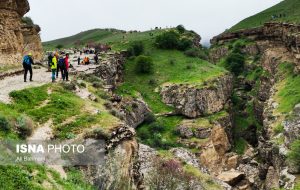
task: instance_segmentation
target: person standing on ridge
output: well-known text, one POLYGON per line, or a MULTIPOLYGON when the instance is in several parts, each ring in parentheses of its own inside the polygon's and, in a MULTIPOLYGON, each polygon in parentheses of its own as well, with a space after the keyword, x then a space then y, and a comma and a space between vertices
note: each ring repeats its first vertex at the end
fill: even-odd
POLYGON ((57 56, 53 56, 51 64, 52 78, 52 82, 55 82, 55 78, 57 69, 57 56))
POLYGON ((32 71, 32 64, 34 64, 33 60, 32 55, 30 52, 28 55, 24 56, 23 60, 24 76, 24 82, 26 82, 27 78, 27 74, 29 70, 30 73, 30 81, 34 81, 32 79, 33 72, 32 71))

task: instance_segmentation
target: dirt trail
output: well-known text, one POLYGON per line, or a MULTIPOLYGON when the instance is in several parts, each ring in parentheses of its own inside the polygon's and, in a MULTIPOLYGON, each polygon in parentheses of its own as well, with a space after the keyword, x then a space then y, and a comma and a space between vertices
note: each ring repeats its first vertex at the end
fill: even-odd
MULTIPOLYGON (((38 69, 33 69, 33 82, 26 82, 25 84, 24 80, 23 75, 19 75, 7 77, 2 80, 0 80, 0 102, 8 103, 12 102, 9 96, 9 93, 16 90, 20 90, 31 87, 41 86, 47 83, 51 82, 51 76, 50 72, 45 72, 48 70, 45 68, 42 68, 38 69)), ((28 74, 27 78, 28 76, 29 78, 29 72, 28 74)))

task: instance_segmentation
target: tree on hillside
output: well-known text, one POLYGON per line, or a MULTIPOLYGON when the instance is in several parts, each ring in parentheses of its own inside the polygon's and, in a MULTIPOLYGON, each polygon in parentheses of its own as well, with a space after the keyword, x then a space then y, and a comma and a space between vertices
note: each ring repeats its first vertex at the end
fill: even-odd
POLYGON ((183 25, 179 25, 175 28, 180 32, 178 33, 182 33, 181 34, 185 32, 185 27, 183 25))

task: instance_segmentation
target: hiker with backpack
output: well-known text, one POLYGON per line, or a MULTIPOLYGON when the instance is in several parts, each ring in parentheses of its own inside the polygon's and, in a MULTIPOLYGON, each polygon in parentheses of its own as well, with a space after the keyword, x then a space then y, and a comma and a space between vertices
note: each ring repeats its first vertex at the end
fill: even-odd
POLYGON ((51 53, 49 53, 48 58, 48 71, 51 71, 51 63, 54 55, 51 53))
POLYGON ((26 82, 27 78, 27 74, 29 70, 30 76, 30 81, 34 81, 32 79, 33 72, 32 71, 32 66, 30 65, 34 64, 33 60, 32 55, 30 52, 29 54, 24 56, 23 60, 24 76, 24 82, 26 82))
POLYGON ((55 82, 55 78, 57 69, 57 56, 53 56, 51 63, 52 78, 52 82, 55 82))
POLYGON ((68 75, 69 65, 69 54, 66 54, 66 57, 64 59, 64 63, 62 67, 61 66, 62 71, 62 75, 63 81, 69 81, 68 75))
POLYGON ((56 77, 57 79, 58 77, 59 69, 61 73, 61 78, 63 78, 63 70, 65 66, 65 58, 64 60, 63 56, 60 56, 58 60, 57 68, 56 77))

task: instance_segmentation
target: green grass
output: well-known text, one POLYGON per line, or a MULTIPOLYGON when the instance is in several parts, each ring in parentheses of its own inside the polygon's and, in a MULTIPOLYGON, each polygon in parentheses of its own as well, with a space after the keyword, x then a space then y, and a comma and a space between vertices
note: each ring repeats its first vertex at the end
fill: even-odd
POLYGON ((159 117, 154 123, 148 124, 143 124, 139 127, 137 129, 137 136, 141 142, 151 146, 152 147, 160 149, 168 149, 172 147, 176 147, 181 146, 176 142, 179 138, 175 131, 176 127, 179 125, 183 118, 178 116, 174 116, 172 117, 159 117))
POLYGON ((247 143, 246 140, 243 139, 243 138, 239 138, 235 140, 234 144, 233 151, 240 155, 243 155, 247 147, 247 143))
POLYGON ((261 26, 266 22, 274 21, 279 22, 300 23, 300 1, 298 0, 284 0, 278 4, 257 14, 245 19, 234 26, 229 30, 230 32, 235 31, 242 29, 246 29, 261 26), (272 19, 273 14, 274 15, 278 15, 279 16, 281 14, 285 14, 285 17, 278 18, 272 19))
POLYGON ((55 189, 59 187, 66 190, 81 190, 86 189, 88 190, 97 189, 92 186, 84 181, 82 174, 78 171, 73 169, 67 172, 68 179, 62 179, 58 173, 48 168, 43 165, 30 164, 25 166, 17 165, 19 166, 0 166, 0 189, 11 190, 19 189, 26 190, 41 190, 46 188, 42 183, 47 182, 55 189))
POLYGON ((214 78, 220 76, 225 73, 225 69, 214 65, 203 60, 197 58, 193 58, 185 56, 182 52, 175 50, 160 50, 148 44, 147 49, 149 52, 149 56, 153 59, 154 67, 154 72, 151 74, 137 74, 135 70, 135 59, 128 60, 126 64, 125 75, 125 82, 118 88, 117 92, 123 95, 136 96, 140 93, 145 100, 147 102, 154 113, 159 113, 173 110, 161 102, 161 98, 159 92, 155 92, 155 89, 159 88, 162 84, 167 83, 175 83, 197 85, 202 85, 204 81, 206 81, 214 78), (149 84, 150 80, 155 81, 155 83, 149 84), (174 60, 174 64, 170 64, 170 60, 174 60))
POLYGON ((45 86, 33 88, 26 89, 19 91, 15 91, 9 94, 13 99, 14 103, 13 105, 14 109, 20 112, 25 113, 33 118, 33 120, 42 123, 44 123, 51 119, 53 120, 54 124, 60 123, 71 116, 79 114, 81 108, 84 104, 84 101, 77 96, 73 93, 67 90, 65 90, 60 86, 51 86, 45 85, 45 86), (40 107, 41 104, 48 99, 50 101, 45 105, 40 107), (52 92, 51 94, 47 94, 47 89, 50 88, 52 92))
POLYGON ((300 83, 300 76, 296 74, 295 75, 293 71, 295 66, 291 63, 283 63, 279 65, 279 72, 280 82, 278 86, 277 84, 277 88, 278 92, 275 95, 275 99, 279 104, 277 111, 281 113, 288 113, 292 111, 295 105, 299 103, 300 101, 300 87, 299 89, 300 83))
POLYGON ((47 42, 43 42, 43 46, 45 50, 53 50, 55 49, 57 45, 63 45, 65 49, 66 48, 74 47, 76 42, 79 40, 82 42, 82 46, 87 43, 91 41, 97 43, 101 43, 110 44, 114 50, 122 50, 127 48, 129 44, 129 42, 136 41, 146 41, 144 40, 155 38, 155 36, 159 35, 163 30, 155 30, 143 32, 123 33, 121 31, 117 30, 109 31, 106 29, 93 29, 95 30, 91 30, 83 32, 82 32, 73 36, 68 37, 51 41, 47 42), (150 36, 150 33, 154 34, 152 35, 154 36, 150 36))

